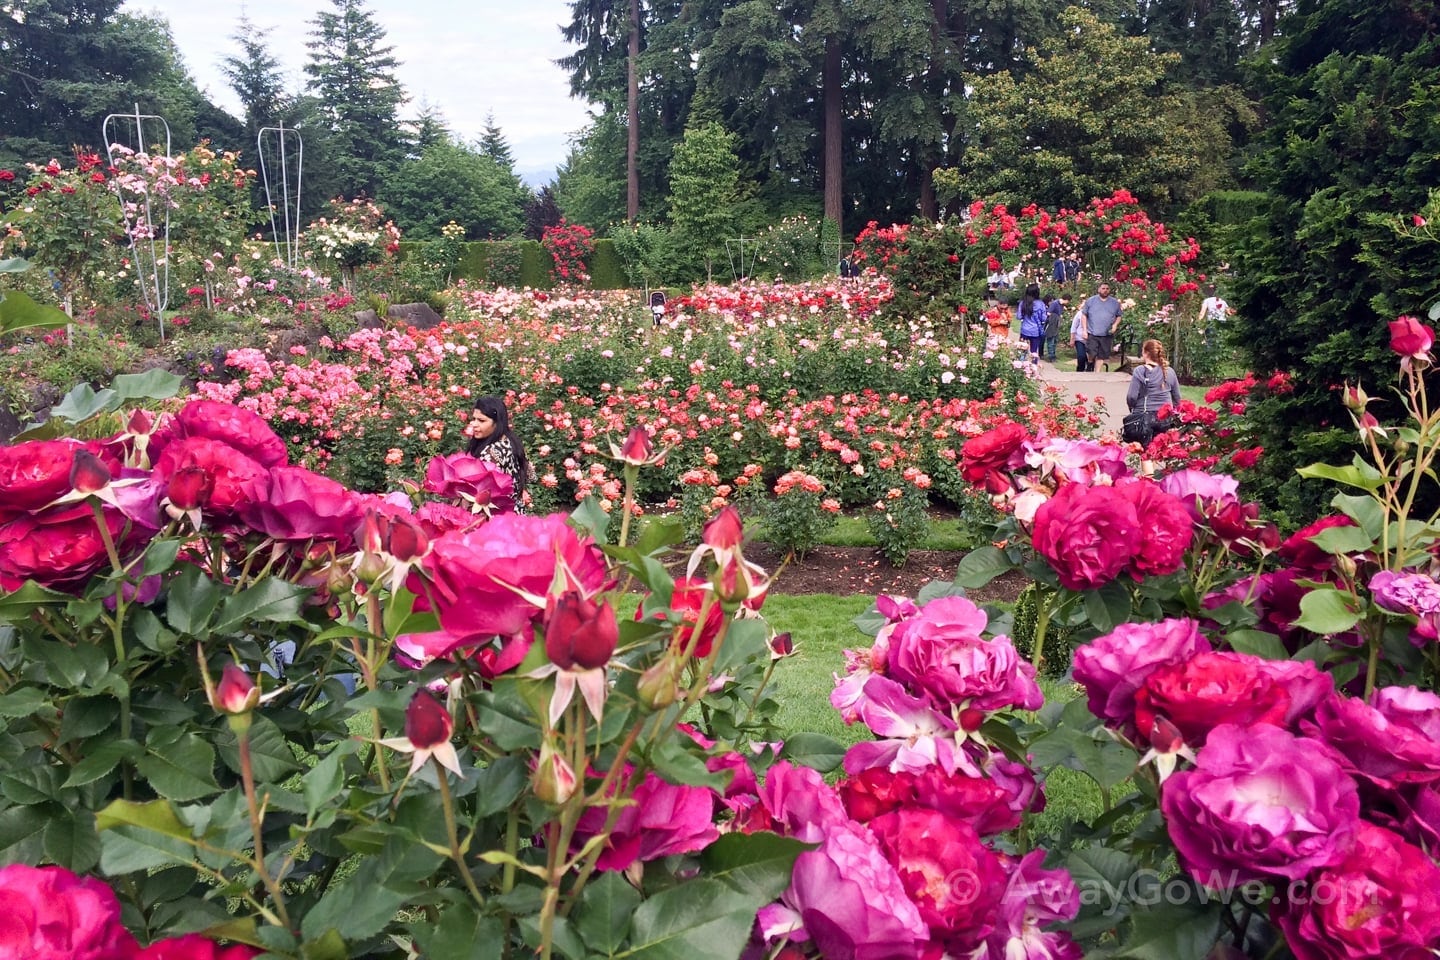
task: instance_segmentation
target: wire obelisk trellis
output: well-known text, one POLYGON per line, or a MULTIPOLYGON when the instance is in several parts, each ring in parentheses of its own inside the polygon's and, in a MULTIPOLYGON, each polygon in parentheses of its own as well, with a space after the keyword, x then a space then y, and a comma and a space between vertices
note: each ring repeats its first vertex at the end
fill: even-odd
MULTIPOLYGON (((125 197, 119 195, 126 232, 129 237, 137 283, 148 308, 154 311, 159 327, 160 340, 164 340, 164 310, 168 307, 169 287, 169 249, 170 215, 168 201, 164 205, 163 227, 157 236, 151 205, 151 192, 147 188, 136 203, 134 215, 125 212, 125 197), (149 241, 143 246, 140 242, 141 238, 149 241)), ((164 116, 141 114, 137 103, 132 114, 107 114, 102 123, 102 133, 110 166, 115 167, 115 148, 120 142, 111 130, 122 122, 134 124, 134 153, 146 154, 144 125, 146 121, 157 122, 164 132, 165 156, 171 156, 171 130, 164 116)))
POLYGON ((743 237, 731 238, 724 241, 733 281, 738 282, 748 279, 753 270, 758 249, 758 241, 754 238, 743 237), (749 258, 748 263, 746 257, 748 252, 749 258))
POLYGON ((298 262, 303 161, 303 139, 298 130, 282 125, 261 128, 257 135, 257 152, 274 241, 280 258, 293 270, 298 262), (270 167, 266 162, 266 139, 274 141, 272 153, 278 155, 281 198, 280 208, 282 225, 276 226, 276 206, 270 167), (288 144, 294 140, 294 179, 292 199, 288 144))

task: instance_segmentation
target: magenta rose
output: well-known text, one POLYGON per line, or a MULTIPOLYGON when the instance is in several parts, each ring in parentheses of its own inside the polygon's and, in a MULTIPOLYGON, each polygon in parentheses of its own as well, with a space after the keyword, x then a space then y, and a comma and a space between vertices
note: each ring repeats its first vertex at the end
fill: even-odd
POLYGON ((1196 522, 1179 498, 1165 492, 1157 483, 1147 480, 1136 480, 1114 488, 1134 506, 1138 518, 1142 518, 1140 525, 1140 542, 1130 565, 1131 576, 1138 582, 1148 576, 1164 576, 1175 572, 1181 568, 1186 550, 1191 546, 1196 522))
POLYGON ((495 510, 503 512, 514 510, 514 478, 493 463, 462 453, 447 456, 435 456, 427 464, 423 490, 450 500, 469 500, 480 506, 492 506, 495 510))
POLYGON ((1388 830, 1363 822, 1358 825, 1353 848, 1340 861, 1318 872, 1306 883, 1280 888, 1272 915, 1285 934, 1287 945, 1298 960, 1350 960, 1354 958, 1395 958, 1399 960, 1418 960, 1433 957, 1433 949, 1440 940, 1440 868, 1422 851, 1388 830))
POLYGON ((1166 475, 1160 482, 1161 488, 1166 492, 1180 499, 1195 520, 1199 521, 1212 505, 1217 506, 1237 502, 1238 480, 1226 474, 1216 474, 1194 469, 1184 469, 1166 475))
POLYGON ((1333 693, 1316 708, 1312 719, 1301 724, 1305 733, 1332 746, 1347 772, 1360 780, 1362 789, 1367 786, 1388 793, 1402 784, 1440 782, 1440 743, 1403 719, 1391 719, 1379 710, 1357 699, 1333 693))
POLYGON ((1374 707, 1391 722, 1400 722, 1419 730, 1430 739, 1440 741, 1440 697, 1431 692, 1408 686, 1390 686, 1375 690, 1372 698, 1374 707))
POLYGON ((747 832, 763 829, 794 837, 808 843, 819 843, 830 830, 838 829, 850 819, 843 803, 835 788, 826 783, 818 771, 782 760, 770 768, 757 792, 763 810, 768 816, 768 825, 763 826, 752 818, 747 832))
POLYGON ((890 636, 888 658, 889 675, 915 692, 924 694, 936 708, 944 711, 962 705, 989 712, 1016 705, 1029 710, 1039 709, 1044 697, 1035 681, 1033 666, 1018 656, 1009 639, 1002 636, 986 641, 982 636, 988 616, 965 597, 944 597, 929 602, 913 617, 899 622, 890 636))
POLYGON ((1356 786, 1323 743, 1296 737, 1280 727, 1223 724, 1212 729, 1194 768, 1174 773, 1164 785, 1160 804, 1181 865, 1201 884, 1222 890, 1250 880, 1301 879, 1312 871, 1338 863, 1350 851, 1359 819, 1359 798, 1356 786))
POLYGON ((514 635, 541 614, 542 610, 520 595, 516 589, 541 596, 548 591, 559 562, 563 562, 577 579, 577 584, 586 594, 599 591, 607 581, 605 558, 590 538, 580 538, 559 513, 542 518, 502 513, 475 530, 463 533, 449 533, 437 538, 419 566, 429 581, 428 588, 411 575, 411 592, 427 594, 444 630, 460 638, 514 635))
POLYGON ((236 517, 240 509, 255 499, 264 497, 268 494, 269 470, 265 466, 226 443, 206 437, 182 438, 167 446, 155 462, 154 477, 168 484, 171 477, 195 467, 210 479, 209 494, 204 506, 205 513, 227 519, 236 517))
MULTIPOLYGON (((0 587, 12 591, 28 579, 47 587, 70 593, 79 593, 94 575, 111 566, 104 538, 91 507, 85 502, 22 516, 0 526, 0 587)), ((113 542, 121 541, 127 522, 123 514, 107 505, 102 512, 107 531, 113 542)))
MULTIPOLYGON (((597 862, 597 869, 624 871, 637 861, 648 861, 701 850, 716 840, 720 834, 713 822, 716 794, 708 788, 670 784, 649 771, 632 792, 634 803, 623 808, 597 862)), ((603 828, 609 813, 607 806, 593 806, 582 815, 575 830, 575 847, 580 847, 603 828)), ((630 781, 628 773, 623 782, 630 781)))
POLYGON ((413 515, 428 538, 432 540, 444 534, 452 532, 466 532, 479 526, 485 522, 485 517, 453 504, 433 501, 419 505, 413 515))
POLYGON ((192 400, 171 420, 154 433, 149 444, 152 459, 177 439, 200 437, 218 441, 234 448, 264 467, 278 466, 288 462, 288 452, 285 444, 262 417, 251 411, 222 401, 192 400))
POLYGON ((1431 616, 1440 615, 1440 583, 1430 576, 1419 573, 1398 573, 1384 569, 1371 578, 1368 586, 1375 604, 1388 612, 1421 616, 1431 616))
POLYGON ((268 479, 257 485, 255 498, 241 506, 240 517, 251 528, 276 540, 334 540, 342 552, 353 545, 355 532, 361 523, 361 498, 338 482, 299 466, 279 466, 270 469, 268 479))
POLYGON ((1140 537, 1140 525, 1134 505, 1112 487, 1089 487, 1077 484, 1066 484, 1037 510, 1033 530, 1033 545, 1056 572, 1062 585, 1071 591, 1097 588, 1111 582, 1130 561, 1140 537))
POLYGON ((1247 654, 1228 651, 1201 653, 1185 661, 1161 666, 1151 672, 1136 693, 1135 727, 1143 738, 1148 736, 1158 717, 1170 721, 1192 747, 1203 744, 1211 730, 1219 724, 1247 726, 1261 723, 1288 728, 1295 718, 1329 689, 1331 680, 1311 663, 1296 664, 1304 673, 1286 668, 1278 672, 1270 668, 1271 661, 1247 654), (1305 697, 1300 705, 1292 703, 1291 685, 1305 697))
POLYGON ((120 921, 120 904, 111 888, 99 880, 79 876, 57 866, 37 867, 15 864, 0 868, 0 957, 10 960, 131 960, 138 946, 120 921))
POLYGON ((224 947, 195 933, 184 936, 157 941, 135 955, 134 960, 250 960, 263 952, 250 946, 238 945, 224 947))
POLYGON ((1186 619, 1168 619, 1155 623, 1122 624, 1113 631, 1078 648, 1074 653, 1073 672, 1074 679, 1086 688, 1090 711, 1111 727, 1133 731, 1136 692, 1152 672, 1161 666, 1181 662, 1213 649, 1201 634, 1195 621, 1186 619))
POLYGON ((1388 323, 1391 350, 1400 356, 1409 359, 1421 359, 1427 356, 1434 343, 1434 331, 1415 317, 1403 315, 1388 323))
POLYGON ((1053 925, 1073 920, 1078 913, 1081 904, 1079 891, 1067 870, 1043 868, 1045 850, 1035 850, 1008 865, 1010 872, 998 912, 995 930, 987 939, 988 957, 1033 960, 1080 960, 1083 951, 1067 931, 1050 929, 1053 925))
POLYGON ((758 921, 762 936, 771 941, 788 937, 810 941, 821 956, 835 960, 918 960, 920 949, 929 939, 929 929, 898 874, 868 831, 856 824, 829 833, 818 849, 801 853, 793 866, 791 883, 779 904, 761 909, 758 921))
POLYGON ((952 954, 961 956, 976 948, 993 929, 1006 877, 1000 858, 982 843, 972 825, 932 809, 910 808, 888 812, 869 823, 874 836, 899 876, 905 891, 931 930, 932 940, 943 943, 952 954))

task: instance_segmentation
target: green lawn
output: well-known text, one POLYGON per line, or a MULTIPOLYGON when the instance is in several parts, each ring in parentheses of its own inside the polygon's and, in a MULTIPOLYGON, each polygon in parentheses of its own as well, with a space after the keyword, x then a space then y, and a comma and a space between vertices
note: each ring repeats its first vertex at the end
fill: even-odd
MULTIPOLYGON (((953 516, 936 516, 932 514, 925 537, 915 548, 929 550, 968 550, 978 545, 974 534, 967 530, 961 518, 953 516)), ((878 544, 869 531, 863 514, 838 516, 837 523, 819 539, 823 545, 849 547, 874 547, 878 544)), ((746 524, 747 539, 767 542, 763 524, 756 518, 746 524)))

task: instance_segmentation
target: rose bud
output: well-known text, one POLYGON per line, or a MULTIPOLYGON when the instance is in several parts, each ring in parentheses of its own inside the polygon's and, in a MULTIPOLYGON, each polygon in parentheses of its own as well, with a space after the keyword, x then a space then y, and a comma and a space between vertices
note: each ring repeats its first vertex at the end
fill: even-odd
POLYGON ((453 721, 448 711, 428 691, 421 689, 415 695, 406 709, 404 730, 406 739, 418 750, 430 749, 449 741, 453 731, 453 721))
POLYGON ((1151 747, 1158 753, 1168 754, 1178 752, 1184 745, 1184 738, 1176 726, 1164 716, 1155 716, 1148 735, 1151 747))
POLYGON ((573 795, 576 788, 576 776, 571 766, 550 744, 548 740, 543 742, 537 764, 532 776, 532 789, 538 799, 552 805, 564 805, 573 795))
POLYGON ((961 710, 958 718, 961 729, 967 733, 973 733, 979 730, 984 724, 986 717, 985 711, 974 707, 968 707, 961 710))
POLYGON ((167 486, 167 496, 172 506, 181 511, 188 511, 201 508, 208 503, 214 488, 214 476, 203 468, 196 466, 187 466, 176 470, 172 475, 167 486))
POLYGON ((237 664, 226 664, 220 681, 211 698, 211 706, 219 712, 233 715, 249 713, 259 703, 260 691, 248 673, 237 664))
POLYGON ((574 589, 557 597, 553 595, 548 598, 544 627, 546 652, 552 662, 563 670, 588 670, 602 668, 607 664, 618 643, 618 624, 613 610, 608 602, 598 604, 574 589))
POLYGON ((76 449, 70 473, 70 483, 74 491, 87 495, 99 492, 109 485, 112 479, 112 474, 108 466, 90 451, 83 449, 76 449))
POLYGON ((717 549, 732 550, 740 546, 743 538, 743 524, 738 512, 733 506, 727 506, 704 526, 702 539, 703 543, 717 549))
POLYGON ((793 655, 795 651, 795 647, 791 633, 787 631, 773 635, 768 642, 771 658, 778 660, 793 655))
POLYGON ((619 458, 628 465, 639 466, 644 465, 654 453, 653 441, 644 427, 636 426, 631 429, 619 451, 619 458))
POLYGON ((411 562, 426 553, 429 548, 429 539, 421 527, 408 517, 397 517, 390 520, 386 545, 387 551, 400 562, 405 563, 411 562))
POLYGON ((155 424, 155 419, 151 413, 143 409, 137 409, 132 412, 128 421, 126 431, 134 435, 146 435, 152 432, 155 424))
POLYGON ((660 710, 674 703, 678 695, 677 680, 677 666, 669 656, 643 671, 637 685, 637 699, 644 705, 653 710, 660 710))

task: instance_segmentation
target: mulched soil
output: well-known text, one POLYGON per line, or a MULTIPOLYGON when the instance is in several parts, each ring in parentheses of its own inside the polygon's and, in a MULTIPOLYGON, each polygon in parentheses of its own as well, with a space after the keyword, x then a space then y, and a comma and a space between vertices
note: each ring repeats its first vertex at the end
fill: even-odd
MULTIPOLYGON (((784 554, 762 541, 745 546, 745 557, 773 574, 778 571, 770 590, 785 594, 888 594, 914 597, 925 584, 933 580, 948 581, 953 579, 963 553, 958 551, 913 550, 904 566, 896 569, 873 547, 820 546, 807 553, 803 560, 793 560, 781 570, 784 554)), ((982 589, 968 591, 973 600, 1013 602, 1029 581, 1017 572, 1004 575, 982 589)))

